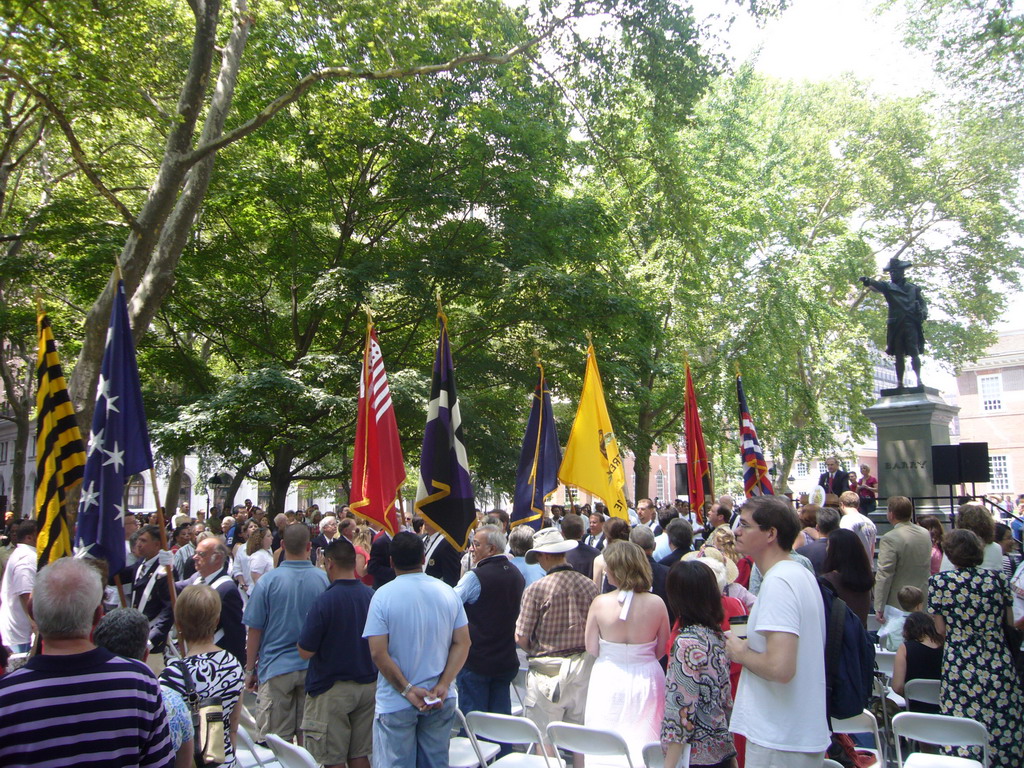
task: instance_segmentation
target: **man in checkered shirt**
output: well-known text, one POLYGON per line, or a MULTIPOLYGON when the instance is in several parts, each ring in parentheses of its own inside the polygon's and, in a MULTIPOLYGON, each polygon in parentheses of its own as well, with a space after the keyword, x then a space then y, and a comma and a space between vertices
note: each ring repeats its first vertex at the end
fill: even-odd
MULTIPOLYGON (((595 583, 566 563, 565 553, 577 546, 577 540, 566 540, 555 528, 545 528, 534 536, 534 547, 527 552, 525 558, 528 564, 539 563, 547 574, 525 589, 516 628, 516 642, 529 655, 529 670, 527 678, 526 714, 544 732, 548 723, 559 720, 583 725, 590 674, 594 659, 585 651, 585 628, 590 605, 599 592, 595 583)), ((582 766, 582 756, 574 754, 574 764, 582 766)))

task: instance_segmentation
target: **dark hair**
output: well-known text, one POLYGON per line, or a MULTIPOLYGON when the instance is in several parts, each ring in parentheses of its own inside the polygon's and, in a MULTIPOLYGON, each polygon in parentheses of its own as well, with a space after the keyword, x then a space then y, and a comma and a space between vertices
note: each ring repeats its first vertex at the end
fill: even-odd
POLYGON ((851 591, 862 592, 870 590, 873 584, 871 565, 860 537, 852 531, 840 528, 829 534, 823 568, 823 573, 837 572, 842 585, 851 591))
POLYGON ((913 512, 913 503, 908 497, 902 496, 890 496, 887 501, 887 511, 896 519, 902 521, 910 520, 913 512))
POLYGON ((928 530, 930 534, 933 547, 938 547, 940 552, 943 552, 943 539, 945 531, 943 526, 936 516, 928 515, 922 517, 918 520, 918 524, 928 530))
POLYGON ((133 608, 116 608, 105 615, 96 626, 93 633, 93 640, 96 645, 105 649, 118 656, 141 661, 145 658, 148 645, 150 627, 149 621, 141 611, 133 608))
POLYGON ((801 528, 799 519, 794 511, 787 502, 774 495, 762 495, 749 498, 743 503, 743 508, 750 509, 754 522, 763 530, 775 529, 778 543, 782 550, 787 552, 791 550, 794 542, 801 528))
POLYGON ((959 568, 979 566, 984 560, 984 544, 979 536, 974 531, 966 529, 957 529, 946 533, 943 542, 945 555, 955 567, 959 568))
POLYGON ((936 630, 934 621, 928 613, 917 611, 907 615, 903 627, 903 636, 905 641, 920 641, 926 637, 941 645, 943 642, 943 638, 936 630))
POLYGON ((17 543, 21 543, 30 538, 37 535, 39 530, 38 524, 36 520, 24 520, 18 524, 15 530, 13 539, 17 543))
POLYGON ((1000 522, 995 524, 994 542, 1000 543, 1006 537, 1007 533, 1010 533, 1012 538, 1012 530, 1004 523, 1000 522))
POLYGON ((144 534, 149 536, 158 542, 161 541, 160 528, 156 525, 148 524, 144 526, 137 532, 139 536, 144 534))
POLYGON ((286 527, 281 537, 282 545, 286 553, 293 556, 300 555, 304 553, 310 541, 310 531, 304 524, 294 524, 286 527))
POLYGON ((666 580, 666 592, 670 609, 679 618, 679 626, 701 625, 721 635, 724 615, 720 591, 714 571, 706 565, 695 560, 680 560, 671 567, 666 580))
POLYGON ((675 518, 665 527, 665 532, 671 545, 684 551, 688 551, 692 548, 693 530, 691 524, 687 521, 680 518, 675 518))
POLYGON ((630 527, 628 522, 619 518, 613 517, 604 522, 604 530, 606 541, 617 540, 629 541, 630 527))
POLYGON ((659 524, 663 530, 667 528, 670 522, 678 517, 677 510, 671 506, 666 506, 658 511, 658 520, 659 524))
POLYGON ((356 562, 356 554, 354 545, 343 536, 340 536, 323 549, 325 558, 332 560, 337 567, 347 570, 351 570, 355 568, 356 562))
POLYGON ((423 539, 411 532, 400 532, 392 539, 390 547, 390 555, 395 568, 399 570, 414 570, 422 565, 424 558, 424 546, 423 539))
POLYGON ((816 529, 823 535, 828 536, 839 528, 841 517, 841 513, 836 509, 832 507, 822 507, 818 512, 816 516, 816 529))
POLYGON ((184 531, 190 529, 192 524, 190 522, 186 522, 178 525, 174 529, 172 533, 171 540, 172 545, 177 543, 177 537, 184 531))
POLYGON ((799 509, 798 514, 801 524, 805 528, 815 528, 817 524, 817 519, 818 513, 821 509, 820 505, 810 504, 805 504, 799 509))
POLYGON ((582 538, 584 530, 583 518, 576 514, 571 513, 565 515, 562 519, 561 531, 565 539, 570 540, 578 540, 582 538))
POLYGON ((423 519, 418 517, 414 517, 412 521, 412 525, 413 531, 417 534, 421 533, 422 530, 425 523, 423 519))

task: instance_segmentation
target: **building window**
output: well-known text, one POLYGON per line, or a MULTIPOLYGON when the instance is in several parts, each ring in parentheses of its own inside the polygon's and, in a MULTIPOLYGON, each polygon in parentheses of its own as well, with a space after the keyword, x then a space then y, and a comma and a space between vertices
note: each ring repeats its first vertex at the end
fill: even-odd
POLYGON ((9 443, 5 441, 0 443, 0 464, 4 464, 8 462, 8 449, 9 443))
POLYGON ((796 471, 797 477, 805 477, 808 475, 809 471, 808 463, 804 461, 798 461, 796 464, 796 471))
POLYGON ((817 464, 817 472, 819 476, 822 474, 827 472, 827 467, 826 462, 820 460, 817 464))
POLYGON ((144 481, 141 475, 134 475, 129 482, 127 489, 127 504, 130 509, 135 509, 142 508, 144 500, 144 489, 145 491, 144 481))
POLYGON ((1009 457, 1005 455, 991 455, 990 460, 991 492, 1009 492, 1011 489, 1010 484, 1009 457))
POLYGON ((666 480, 666 476, 663 470, 659 469, 656 473, 655 479, 656 481, 656 496, 660 501, 664 501, 667 497, 666 480))
POLYGON ((271 495, 271 487, 269 483, 259 483, 257 487, 257 505, 264 510, 268 509, 270 505, 271 495))
POLYGON ((995 374, 996 375, 978 376, 979 393, 982 401, 982 410, 985 412, 1003 411, 1002 396, 1002 388, 1001 375, 995 374))
POLYGON ((297 511, 301 511, 305 512, 308 507, 312 505, 312 491, 304 482, 297 485, 297 498, 296 507, 297 511))

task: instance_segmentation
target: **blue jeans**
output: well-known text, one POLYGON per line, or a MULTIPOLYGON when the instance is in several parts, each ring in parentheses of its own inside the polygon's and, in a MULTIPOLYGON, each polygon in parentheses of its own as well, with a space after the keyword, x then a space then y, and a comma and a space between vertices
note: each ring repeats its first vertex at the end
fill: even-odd
POLYGON ((376 714, 373 724, 373 747, 372 764, 374 768, 448 768, 449 747, 452 725, 455 719, 456 698, 451 696, 445 702, 442 708, 420 712, 411 706, 395 713, 376 714))
POLYGON ((518 670, 512 670, 510 674, 492 677, 479 674, 464 668, 458 673, 457 682, 460 709, 465 713, 476 711, 511 715, 511 704, 510 685, 514 680, 518 670))

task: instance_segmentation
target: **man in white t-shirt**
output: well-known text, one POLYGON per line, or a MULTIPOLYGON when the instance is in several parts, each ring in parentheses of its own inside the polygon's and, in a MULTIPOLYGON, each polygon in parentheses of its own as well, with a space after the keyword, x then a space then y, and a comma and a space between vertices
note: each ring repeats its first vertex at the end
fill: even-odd
POLYGON ((749 617, 747 640, 730 635, 725 646, 730 659, 743 666, 729 729, 747 738, 745 768, 819 768, 831 738, 826 720, 826 691, 824 661, 825 621, 821 594, 812 573, 788 557, 801 525, 795 513, 783 499, 773 496, 756 496, 744 502, 736 535, 738 552, 751 556, 764 576, 760 592, 749 617))
POLYGON ((34 626, 27 609, 29 600, 34 587, 37 565, 36 543, 39 525, 33 519, 20 522, 14 533, 15 550, 9 558, 0 587, 0 636, 5 646, 15 653, 28 653, 31 649, 34 626))

